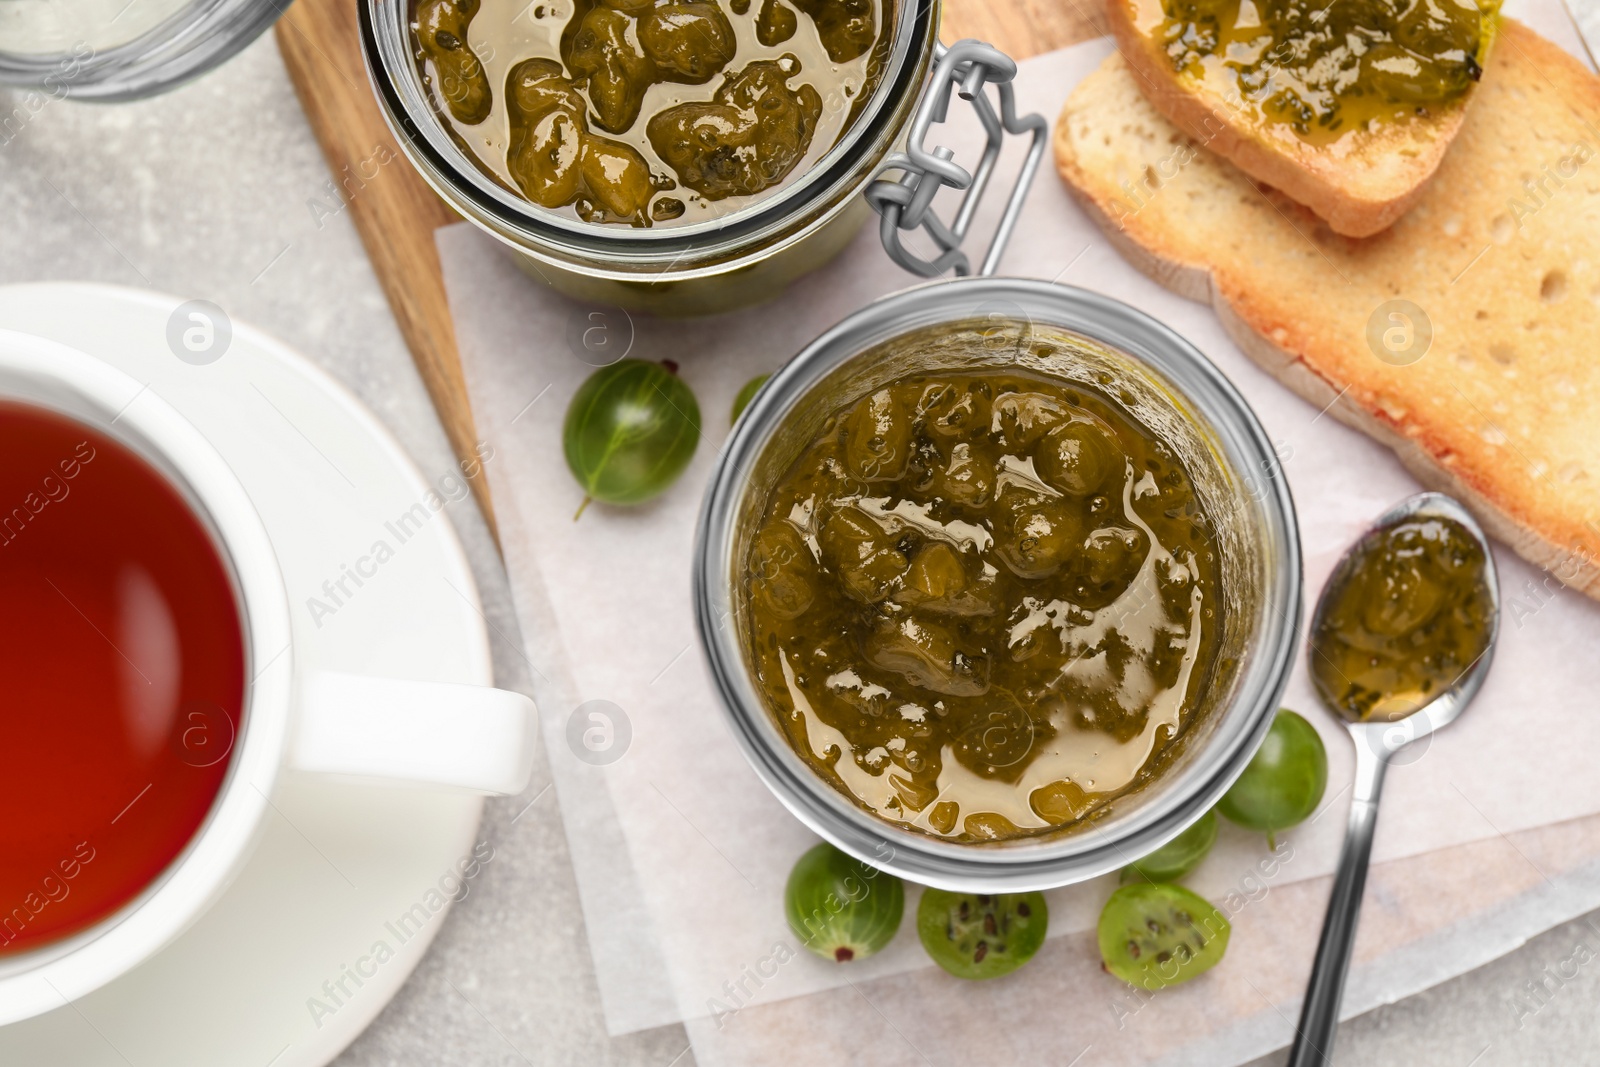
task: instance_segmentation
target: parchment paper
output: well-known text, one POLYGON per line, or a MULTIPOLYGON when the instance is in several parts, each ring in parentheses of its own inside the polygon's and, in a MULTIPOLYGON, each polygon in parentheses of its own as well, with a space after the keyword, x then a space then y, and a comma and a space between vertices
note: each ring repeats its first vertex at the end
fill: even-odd
MULTIPOLYGON (((1262 879, 1233 916, 1233 934, 1225 961, 1200 979, 1148 998, 1101 972, 1092 931, 1053 937, 1020 977, 980 983, 957 982, 929 968, 686 1023, 699 1067, 784 1063, 806 1067, 854 1063, 899 1067, 978 1064, 1083 1067, 1235 1065, 1289 1043, 1326 905, 1328 877, 1293 882, 1262 879)), ((1530 935, 1593 909, 1600 899, 1600 821, 1590 818, 1443 849, 1380 865, 1371 871, 1343 1013, 1346 1018, 1407 996, 1515 949, 1530 935), (1562 865, 1579 858, 1588 861, 1570 870, 1562 865)), ((1510 987, 1503 999, 1507 1031, 1539 1009, 1537 999, 1510 987)))
MULTIPOLYGON (((1052 892, 1048 958, 982 993, 932 971, 909 928, 881 955, 843 968, 795 952, 779 908, 788 867, 814 839, 768 795, 739 753, 709 692, 694 635, 687 572, 697 508, 736 391, 751 375, 770 371, 845 313, 914 281, 885 260, 870 227, 837 262, 764 307, 707 320, 672 321, 571 304, 527 280, 495 242, 463 224, 440 232, 439 244, 478 427, 499 454, 490 474, 508 566, 540 687, 543 727, 584 904, 608 1025, 618 1033, 689 1018, 702 1063, 801 1057, 785 1026, 837 1022, 841 1038, 858 1034, 848 1008, 873 1011, 876 1030, 897 1038, 893 1017, 953 1062, 979 1047, 915 1005, 990 996, 1015 1057, 1039 1053, 1032 1034, 1060 1053, 1060 1037, 1020 1020, 1077 1018, 1079 1006, 1112 1020, 1119 986, 1102 977, 1086 937, 1110 886, 1104 881, 1052 892), (619 353, 676 361, 702 406, 703 440, 688 473, 656 503, 629 511, 594 505, 573 522, 582 494, 564 467, 560 431, 567 400, 594 366, 619 353), (619 759, 603 766, 581 760, 568 736, 570 714, 593 699, 620 707, 632 735, 619 759)), ((1593 651, 1600 636, 1600 608, 1500 549, 1506 623, 1493 672, 1471 711, 1391 773, 1374 854, 1378 863, 1359 949, 1376 979, 1355 979, 1347 1008, 1407 993, 1484 961, 1598 899, 1583 865, 1600 854, 1600 828, 1550 825, 1600 813, 1600 784, 1588 755, 1600 749, 1600 718, 1591 713, 1593 651), (1495 915, 1500 925, 1462 924, 1470 914, 1495 915), (1537 885, 1554 903, 1518 898, 1537 885)), ((1046 163, 1002 271, 1096 289, 1141 307, 1191 339, 1231 377, 1257 411, 1278 449, 1299 509, 1308 594, 1313 597, 1339 553, 1376 513, 1418 488, 1386 451, 1299 400, 1249 363, 1223 334, 1209 309, 1173 296, 1128 267, 1077 209, 1046 163)), ((1287 837, 1285 855, 1273 858, 1260 839, 1228 829, 1190 885, 1238 915, 1238 934, 1225 965, 1122 1022, 1195 1012, 1187 1041, 1213 1040, 1216 1063, 1247 1057, 1279 1040, 1300 994, 1343 824, 1351 762, 1348 739, 1317 706, 1302 669, 1284 699, 1318 724, 1330 751, 1330 788, 1322 813, 1287 837)), ((1072 85, 1100 61, 1110 43, 1093 42, 1027 62, 1018 83, 1019 106, 1054 118, 1072 85)), ((1559 7, 1529 2, 1520 16, 1576 52, 1576 40, 1559 7)), ((954 123, 939 139, 972 159, 975 125, 954 123)), ((1164 1024, 1117 1046, 1159 1051, 1164 1024)))

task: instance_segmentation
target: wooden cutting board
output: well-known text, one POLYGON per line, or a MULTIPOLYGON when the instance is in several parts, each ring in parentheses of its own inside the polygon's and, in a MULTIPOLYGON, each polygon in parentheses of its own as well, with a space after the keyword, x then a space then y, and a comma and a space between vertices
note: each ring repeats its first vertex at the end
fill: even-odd
MULTIPOLYGON (((361 54, 357 18, 358 0, 297 0, 278 23, 275 34, 288 71, 336 182, 344 188, 348 209, 458 458, 472 457, 477 439, 432 231, 459 220, 402 157, 371 90, 361 54), (395 159, 370 179, 362 179, 374 159, 395 159)), ((940 34, 946 42, 970 37, 985 40, 1019 60, 1105 34, 1098 0, 945 0, 940 34)), ((486 477, 469 479, 492 532, 496 525, 486 477)))

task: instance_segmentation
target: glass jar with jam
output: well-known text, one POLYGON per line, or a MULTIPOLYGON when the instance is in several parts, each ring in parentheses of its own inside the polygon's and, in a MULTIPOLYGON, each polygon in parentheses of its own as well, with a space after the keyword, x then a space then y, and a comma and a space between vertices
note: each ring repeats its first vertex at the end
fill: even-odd
POLYGON ((926 275, 970 271, 960 247, 966 225, 946 229, 929 214, 926 195, 947 184, 981 197, 990 168, 967 170, 924 143, 955 90, 965 91, 974 75, 994 88, 972 95, 1008 133, 1030 135, 1034 141, 984 269, 991 272, 1044 150, 1048 128, 1041 116, 1016 117, 1009 101, 1015 64, 989 46, 964 41, 946 50, 937 43, 938 4, 929 0, 365 0, 360 10, 364 47, 379 99, 405 153, 450 206, 515 249, 529 274, 576 298, 679 315, 713 312, 760 301, 840 252, 877 205, 891 220, 891 256, 926 275), (897 233, 927 225, 943 239, 936 259, 921 262, 900 244, 897 233))
POLYGON ((719 702, 755 771, 801 821, 861 860, 925 884, 981 893, 1067 885, 1118 868, 1171 838, 1209 808, 1244 767, 1270 724, 1297 649, 1301 588, 1294 510, 1269 441, 1238 393, 1190 344, 1137 310, 1105 297, 1046 282, 969 277, 898 292, 848 317, 782 367, 750 402, 721 453, 704 503, 695 559, 696 616, 719 702))

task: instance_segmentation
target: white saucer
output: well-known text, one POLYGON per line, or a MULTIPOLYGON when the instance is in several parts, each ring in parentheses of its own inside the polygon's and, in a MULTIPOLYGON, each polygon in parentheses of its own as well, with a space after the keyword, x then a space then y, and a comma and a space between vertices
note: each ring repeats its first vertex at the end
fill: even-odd
MULTIPOLYGON (((221 901, 160 955, 107 987, 42 1017, 0 1028, 0 1063, 10 1067, 224 1067, 322 1067, 381 1011, 419 961, 451 903, 437 887, 476 846, 481 798, 421 789, 336 784, 286 777, 260 849, 221 901), (379 964, 372 953, 379 941, 394 955, 379 964)), ((229 462, 254 501, 280 556, 291 603, 298 666, 482 685, 493 684, 489 644, 473 578, 448 517, 423 507, 429 518, 402 542, 388 526, 425 498, 431 488, 391 436, 351 394, 307 360, 254 330, 234 323, 230 346, 216 362, 196 366, 178 359, 166 340, 176 298, 99 285, 41 284, 0 288, 0 327, 41 335, 93 354, 139 379, 195 423, 229 462), (382 539, 396 552, 318 626, 306 603, 362 556, 382 539)))

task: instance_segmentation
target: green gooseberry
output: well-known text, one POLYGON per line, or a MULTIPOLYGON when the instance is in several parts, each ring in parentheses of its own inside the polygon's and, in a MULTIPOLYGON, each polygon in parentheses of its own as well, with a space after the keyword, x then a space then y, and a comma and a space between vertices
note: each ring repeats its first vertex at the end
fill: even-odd
POLYGON ((1210 851, 1217 836, 1217 820, 1214 811, 1208 810, 1197 821, 1164 845, 1124 868, 1120 879, 1122 883, 1150 882, 1154 883, 1173 882, 1193 870, 1210 851))
POLYGON ((1186 888, 1168 883, 1140 883, 1121 886, 1111 895, 1098 921, 1097 938, 1106 970, 1130 984, 1151 991, 1181 984, 1207 971, 1224 957, 1232 928, 1220 909, 1186 888))
POLYGON ((596 371, 581 385, 568 407, 562 440, 567 464, 586 494, 576 519, 593 499, 620 506, 643 502, 663 492, 685 469, 693 455, 700 436, 700 412, 692 391, 678 376, 676 363, 625 359, 596 371))
POLYGON ((1328 775, 1326 748, 1316 730, 1306 719, 1289 709, 1279 710, 1267 735, 1244 772, 1216 805, 1217 812, 1242 827, 1268 834, 1269 846, 1275 847, 1275 834, 1298 824, 1315 812, 1324 794, 1328 775))
POLYGON ((942 968, 955 977, 978 980, 999 977, 1017 970, 1032 959, 1044 942, 1048 926, 1048 909, 1044 896, 1038 892, 991 894, 970 894, 930 888, 925 890, 918 907, 917 924, 919 937, 927 954, 942 968))
POLYGON ((751 379, 740 389, 733 402, 730 418, 730 423, 736 423, 741 415, 759 390, 770 378, 771 374, 762 374, 751 379))
POLYGON ((904 890, 901 880, 851 857, 830 844, 821 843, 798 859, 787 880, 784 899, 785 913, 791 931, 811 952, 839 963, 862 959, 879 951, 891 941, 900 926, 904 909, 904 890))

